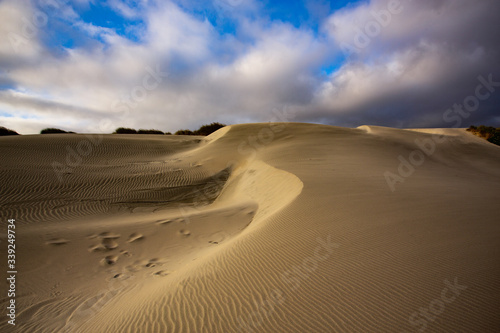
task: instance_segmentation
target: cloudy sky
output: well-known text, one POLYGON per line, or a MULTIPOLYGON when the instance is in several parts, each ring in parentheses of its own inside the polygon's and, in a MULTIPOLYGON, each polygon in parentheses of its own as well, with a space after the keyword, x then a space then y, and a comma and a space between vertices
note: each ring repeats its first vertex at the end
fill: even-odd
POLYGON ((46 127, 56 127, 79 132, 110 132, 118 126, 174 131, 181 128, 195 129, 202 124, 218 121, 226 124, 275 121, 279 113, 287 120, 353 127, 365 124, 399 127, 465 127, 475 123, 500 127, 500 0, 379 0, 362 1, 286 0, 275 1, 233 0, 105 0, 0 0, 0 124, 24 134, 35 133, 46 127))

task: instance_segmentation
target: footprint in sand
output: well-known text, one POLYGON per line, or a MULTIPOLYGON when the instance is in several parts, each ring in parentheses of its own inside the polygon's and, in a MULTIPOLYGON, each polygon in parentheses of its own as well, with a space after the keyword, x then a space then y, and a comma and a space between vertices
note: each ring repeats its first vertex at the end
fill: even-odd
POLYGON ((116 239, 120 238, 120 234, 115 234, 108 232, 104 232, 100 234, 95 237, 101 239, 101 243, 96 245, 90 246, 89 249, 90 252, 105 251, 109 251, 117 248, 119 244, 116 241, 116 239))
POLYGON ((88 251, 91 252, 95 252, 106 251, 107 249, 101 244, 95 244, 97 245, 93 245, 88 248, 88 251))
POLYGON ((103 232, 99 234, 98 237, 102 239, 116 239, 121 237, 121 235, 112 233, 110 232, 103 232))
POLYGON ((136 265, 129 265, 125 267, 127 271, 132 272, 132 273, 139 272, 139 267, 136 265))
POLYGON ((46 241, 46 244, 49 245, 53 245, 58 246, 63 245, 69 243, 69 241, 65 239, 61 238, 56 238, 46 241))
POLYGON ((162 271, 158 271, 152 274, 155 276, 158 277, 164 277, 170 274, 170 272, 168 271, 160 270, 162 271))
POLYGON ((111 256, 107 256, 101 260, 101 263, 105 265, 112 265, 116 263, 118 259, 118 256, 114 255, 109 255, 111 256))
POLYGON ((127 251, 125 250, 121 250, 120 253, 121 254, 126 257, 131 257, 131 254, 127 251))
POLYGON ((107 250, 111 250, 116 248, 118 247, 118 243, 113 239, 109 238, 104 238, 101 243, 103 247, 107 250))
POLYGON ((192 234, 191 233, 189 230, 185 230, 183 229, 179 231, 179 234, 184 237, 188 237, 192 234))
POLYGON ((127 242, 132 243, 132 242, 140 240, 144 238, 144 236, 142 234, 135 232, 131 234, 128 239, 127 242))
POLYGON ((171 219, 159 220, 155 222, 159 225, 165 225, 173 223, 183 223, 185 222, 184 218, 174 218, 176 219, 171 219))
POLYGON ((130 275, 122 273, 117 273, 113 275, 111 279, 108 278, 107 281, 114 280, 112 279, 122 280, 126 280, 132 277, 132 275, 130 275))
POLYGON ((156 265, 160 265, 163 263, 160 263, 158 258, 154 258, 150 259, 148 263, 145 264, 145 267, 150 268, 158 266, 156 265))

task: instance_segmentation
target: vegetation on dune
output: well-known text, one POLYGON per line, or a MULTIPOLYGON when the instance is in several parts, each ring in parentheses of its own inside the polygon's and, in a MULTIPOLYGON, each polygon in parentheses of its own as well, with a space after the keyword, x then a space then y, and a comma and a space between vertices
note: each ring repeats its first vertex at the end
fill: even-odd
POLYGON ((18 135, 20 135, 17 132, 10 129, 6 128, 2 126, 0 126, 0 136, 18 135))
POLYGON ((196 135, 199 135, 206 136, 216 131, 221 128, 225 127, 226 125, 217 122, 213 122, 212 124, 206 125, 201 126, 198 130, 194 131, 195 136, 196 135))
MULTIPOLYGON (((221 128, 227 126, 218 122, 213 122, 213 123, 206 125, 201 126, 198 130, 192 131, 188 129, 182 129, 175 132, 174 135, 191 135, 206 136, 216 131, 221 128)), ((159 130, 153 129, 148 130, 144 129, 139 129, 138 131, 134 129, 130 128, 118 127, 113 134, 154 134, 173 135, 169 132, 163 132, 159 130)))
POLYGON ((192 135, 207 136, 221 128, 225 127, 227 125, 216 122, 206 125, 202 125, 199 129, 194 131, 188 130, 186 129, 175 132, 175 135, 192 135))
POLYGON ((137 130, 130 128, 119 127, 111 134, 137 134, 137 130))
POLYGON ((153 129, 145 130, 147 129, 139 129, 137 133, 140 134, 155 134, 164 135, 165 133, 159 130, 153 129))
POLYGON ((66 131, 56 128, 46 128, 41 130, 40 134, 73 134, 76 132, 66 131))
POLYGON ((174 133, 174 135, 194 135, 196 134, 192 131, 187 129, 182 129, 184 130, 179 130, 174 133))
POLYGON ((471 126, 466 130, 480 137, 485 139, 490 142, 497 145, 500 145, 500 128, 489 127, 482 125, 477 127, 475 126, 471 126))
MULTIPOLYGON (((188 129, 183 129, 179 130, 174 133, 176 135, 191 135, 206 136, 216 131, 221 128, 227 126, 218 122, 213 122, 213 123, 206 125, 201 126, 198 130, 192 131, 188 129)), ((164 132, 160 130, 154 129, 141 129, 137 130, 132 128, 119 127, 111 134, 145 134, 168 135, 172 135, 172 132, 164 132)), ((56 128, 46 128, 41 130, 40 134, 51 134, 72 133, 76 133, 56 128)), ((18 133, 12 130, 0 126, 0 136, 11 135, 18 135, 18 133)))

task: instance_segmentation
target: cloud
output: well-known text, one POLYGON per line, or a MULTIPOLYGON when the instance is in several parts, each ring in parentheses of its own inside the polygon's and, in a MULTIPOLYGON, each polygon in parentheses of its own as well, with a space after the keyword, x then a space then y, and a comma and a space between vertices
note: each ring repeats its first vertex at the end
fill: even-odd
POLYGON ((148 0, 128 0, 124 1, 116 0, 108 0, 107 3, 110 7, 125 17, 131 19, 136 19, 142 17, 142 13, 147 5, 148 0))
MULTIPOLYGON (((498 29, 498 20, 490 13, 500 11, 500 3, 493 1, 473 2, 457 0, 423 1, 402 1, 400 5, 391 9, 390 2, 378 0, 334 13, 324 27, 331 39, 348 55, 348 61, 325 82, 317 93, 315 101, 316 109, 315 116, 346 124, 357 125, 363 120, 390 126, 449 126, 442 117, 445 110, 474 92, 479 75, 487 76, 491 72, 500 82, 500 75, 498 63, 499 45, 495 25, 498 29)), ((499 112, 496 108, 498 96, 481 104, 481 116, 471 118, 495 123, 499 112)))
MULTIPOLYGON (((452 126, 442 118, 445 110, 474 92, 479 76, 491 74, 500 82, 498 23, 499 2, 490 0, 473 3, 465 0, 401 1, 400 7, 388 7, 390 1, 374 0, 350 5, 325 17, 318 14, 318 10, 325 7, 324 1, 309 1, 308 8, 321 26, 318 32, 306 26, 298 27, 280 20, 271 20, 260 3, 247 0, 220 0, 205 11, 195 10, 204 2, 191 1, 163 2, 110 0, 105 4, 121 15, 140 36, 136 41, 118 33, 115 27, 101 27, 80 17, 77 12, 90 3, 66 3, 59 8, 44 9, 48 16, 47 28, 56 23, 86 36, 95 42, 74 48, 63 48, 64 52, 57 54, 42 38, 46 30, 27 40, 25 51, 18 55, 5 38, 0 43, 0 109, 11 116, 0 118, 1 124, 14 124, 13 128, 22 133, 37 132, 51 120, 56 127, 61 123, 73 131, 98 131, 104 118, 116 125, 175 131, 180 128, 195 128, 204 123, 215 121, 230 123, 272 120, 274 108, 290 107, 297 112, 297 120, 352 126, 371 124, 406 127, 452 126), (151 71, 162 73, 159 82, 153 81, 151 71), (224 19, 236 23, 226 30, 224 19), (351 54, 346 53, 345 45, 352 45, 351 54), (133 26, 140 17, 141 27, 133 26)), ((5 1, 0 4, 1 33, 22 32, 23 19, 41 10, 26 1, 5 1)), ((499 125, 499 93, 481 103, 480 110, 463 121, 499 125)))
POLYGON ((0 68, 8 68, 17 67, 37 60, 40 56, 42 52, 42 48, 38 40, 39 30, 36 24, 41 24, 40 19, 43 23, 43 17, 34 14, 38 13, 30 6, 29 1, 12 1, 7 0, 0 3, 0 32, 1 39, 0 40, 0 68))

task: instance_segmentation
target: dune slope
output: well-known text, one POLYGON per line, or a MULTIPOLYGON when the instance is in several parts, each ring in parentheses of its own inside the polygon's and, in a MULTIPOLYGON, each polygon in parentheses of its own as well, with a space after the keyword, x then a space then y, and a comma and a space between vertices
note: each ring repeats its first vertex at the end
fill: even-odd
MULTIPOLYGON (((18 315, 15 330, 1 318, 1 331, 38 332, 489 332, 497 332, 500 322, 500 283, 500 219, 500 148, 461 130, 405 130, 368 126, 352 129, 310 124, 286 123, 233 125, 222 129, 207 138, 129 135, 82 136, 76 135, 30 136, 0 138, 2 188, 0 203, 3 219, 15 218, 18 226, 18 315)), ((7 298, 0 299, 3 309, 7 298)))

